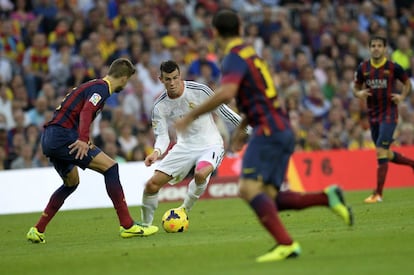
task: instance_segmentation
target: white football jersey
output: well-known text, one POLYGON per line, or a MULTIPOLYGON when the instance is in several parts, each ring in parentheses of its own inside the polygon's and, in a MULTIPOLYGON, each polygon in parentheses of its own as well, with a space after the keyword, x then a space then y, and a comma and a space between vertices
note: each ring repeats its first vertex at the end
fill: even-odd
MULTIPOLYGON (((154 147, 160 149, 162 154, 166 151, 170 143, 169 130, 169 126, 177 120, 182 117, 197 106, 201 104, 214 94, 212 90, 207 85, 192 81, 184 81, 184 90, 182 95, 178 98, 173 99, 169 98, 165 90, 156 100, 153 107, 152 116, 152 125, 156 140, 154 147)), ((213 145, 222 145, 223 141, 214 121, 212 113, 208 113, 199 117, 191 123, 184 133, 177 132, 177 144, 183 144, 190 149, 192 148, 207 147, 213 145)), ((230 122, 235 126, 239 125, 241 121, 241 117, 227 106, 222 104, 218 109, 218 114, 230 122)))

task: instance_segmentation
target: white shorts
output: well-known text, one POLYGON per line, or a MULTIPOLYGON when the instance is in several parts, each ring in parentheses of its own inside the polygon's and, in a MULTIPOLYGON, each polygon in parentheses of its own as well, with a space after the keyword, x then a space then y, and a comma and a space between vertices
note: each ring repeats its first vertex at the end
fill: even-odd
POLYGON ((213 166, 214 170, 219 166, 223 158, 224 154, 224 147, 221 145, 215 145, 207 147, 194 149, 195 148, 189 149, 184 145, 176 144, 161 161, 158 165, 156 169, 164 173, 173 177, 169 184, 173 185, 180 182, 187 176, 189 172, 194 166, 201 161, 205 161, 209 162, 213 166))

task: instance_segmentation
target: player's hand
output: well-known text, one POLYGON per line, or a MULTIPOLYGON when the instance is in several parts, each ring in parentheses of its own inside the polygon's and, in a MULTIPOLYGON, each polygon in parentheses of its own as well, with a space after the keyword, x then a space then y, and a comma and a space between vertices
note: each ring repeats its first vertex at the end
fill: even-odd
POLYGON ((237 152, 241 150, 247 141, 249 136, 244 129, 237 128, 233 133, 231 141, 231 149, 233 152, 237 152))
POLYGON ((402 102, 406 99, 400 94, 391 94, 391 100, 397 105, 401 102, 402 102))
POLYGON ((356 93, 356 97, 360 98, 361 99, 366 99, 367 97, 372 95, 369 91, 368 87, 367 89, 365 89, 361 90, 356 93))
POLYGON ((177 120, 174 125, 175 129, 179 132, 185 132, 185 131, 192 122, 194 120, 189 116, 187 115, 177 120))
POLYGON ((159 155, 158 151, 153 151, 152 153, 145 158, 144 163, 148 168, 150 166, 158 159, 159 155))
POLYGON ((76 141, 68 146, 68 147, 70 150, 70 154, 76 153, 75 159, 79 159, 81 160, 87 155, 89 148, 89 144, 86 142, 80 140, 76 140, 76 141))

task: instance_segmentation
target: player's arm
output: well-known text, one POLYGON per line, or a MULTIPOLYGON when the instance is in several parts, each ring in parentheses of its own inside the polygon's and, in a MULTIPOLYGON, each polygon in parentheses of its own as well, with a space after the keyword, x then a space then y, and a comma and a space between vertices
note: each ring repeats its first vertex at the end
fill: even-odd
POLYGON ((217 89, 215 94, 202 104, 188 113, 182 118, 175 123, 175 127, 178 131, 182 131, 198 117, 204 114, 212 111, 222 104, 229 102, 237 93, 238 89, 238 84, 230 83, 223 84, 217 89))
POLYGON ((397 78, 401 81, 403 85, 400 94, 395 93, 391 94, 392 100, 395 104, 399 104, 399 103, 404 101, 410 93, 412 88, 410 79, 402 67, 397 64, 396 63, 395 71, 397 78))
POLYGON ((236 152, 241 150, 246 142, 247 142, 249 136, 249 132, 252 130, 250 126, 248 126, 248 121, 246 117, 243 117, 243 118, 240 124, 235 130, 232 135, 231 142, 231 148, 233 152, 236 152))
POLYGON ((155 137, 155 141, 154 148, 153 152, 145 158, 144 162, 146 166, 151 166, 167 149, 169 145, 170 141, 168 130, 168 125, 167 120, 163 114, 159 111, 157 107, 155 107, 152 112, 152 126, 154 133, 155 137))
POLYGON ((352 91, 354 96, 361 99, 365 99, 369 96, 371 95, 369 87, 364 89, 364 80, 362 72, 362 68, 360 64, 354 76, 354 83, 352 91))
POLYGON ((76 153, 75 159, 83 159, 87 154, 89 149, 90 129, 94 116, 97 111, 104 103, 108 95, 103 92, 96 91, 88 95, 88 100, 84 103, 83 107, 80 112, 79 116, 79 126, 78 130, 79 136, 77 140, 69 146, 70 154, 76 153))

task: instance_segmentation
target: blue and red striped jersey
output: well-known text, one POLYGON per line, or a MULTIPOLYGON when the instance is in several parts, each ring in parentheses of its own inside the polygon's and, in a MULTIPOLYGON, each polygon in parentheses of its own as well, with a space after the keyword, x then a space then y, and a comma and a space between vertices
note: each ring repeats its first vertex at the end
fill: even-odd
POLYGON ((79 135, 78 139, 83 141, 88 142, 90 138, 90 126, 97 114, 104 106, 105 100, 111 95, 108 82, 102 79, 95 79, 82 84, 78 87, 76 87, 69 92, 62 101, 55 111, 52 120, 45 125, 45 127, 52 125, 58 125, 65 128, 78 130, 79 135))
POLYGON ((239 90, 236 99, 237 105, 240 112, 245 114, 249 123, 255 130, 256 134, 263 135, 269 135, 273 132, 282 131, 290 127, 290 123, 287 114, 279 107, 278 94, 266 62, 257 55, 253 47, 244 43, 242 39, 236 39, 231 41, 227 48, 225 57, 222 63, 222 78, 221 83, 233 83, 239 85, 239 90))
POLYGON ((398 106, 392 101, 391 94, 394 93, 398 93, 396 86, 398 79, 403 83, 408 80, 408 76, 401 66, 391 61, 385 59, 382 63, 377 66, 375 65, 369 60, 364 61, 358 66, 355 77, 355 83, 363 86, 363 88, 368 88, 371 95, 367 97, 368 116, 371 123, 384 122, 397 122, 398 118, 398 106))

